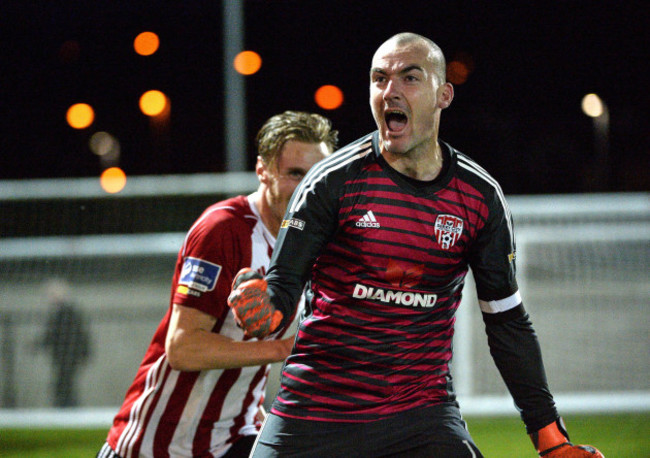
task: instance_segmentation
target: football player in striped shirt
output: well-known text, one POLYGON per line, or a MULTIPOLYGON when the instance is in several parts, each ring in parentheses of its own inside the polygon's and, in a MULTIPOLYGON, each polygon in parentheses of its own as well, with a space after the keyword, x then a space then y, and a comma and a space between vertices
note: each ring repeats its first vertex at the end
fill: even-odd
POLYGON ((278 237, 278 243, 265 279, 247 271, 236 278, 229 302, 239 323, 252 335, 262 336, 285 326, 305 285, 309 299, 292 352, 284 364, 280 389, 252 452, 254 457, 286 456, 299 457, 477 457, 482 456, 465 426, 455 395, 450 368, 455 315, 468 267, 473 272, 491 354, 516 404, 537 451, 547 457, 600 457, 593 447, 571 445, 549 390, 538 341, 520 296, 515 273, 515 243, 511 213, 499 184, 476 162, 438 138, 441 113, 453 101, 454 89, 445 79, 445 62, 441 49, 429 39, 409 32, 391 37, 375 51, 370 71, 370 105, 378 129, 341 149, 312 168, 293 195, 278 237))
MULTIPOLYGON (((260 424, 259 420, 270 363, 284 360, 290 351, 294 339, 285 335, 285 330, 265 338, 249 338, 237 325, 226 302, 235 273, 245 267, 260 273, 266 272, 283 216, 293 191, 309 169, 335 149, 338 135, 328 119, 316 114, 288 111, 272 117, 264 125, 257 135, 258 153, 256 172, 260 183, 256 193, 231 198, 208 207, 189 230, 179 253, 173 278, 170 305, 154 336, 122 405, 115 418, 99 457, 247 457, 260 424)), ((293 311, 286 316, 289 322, 298 314, 293 311)))

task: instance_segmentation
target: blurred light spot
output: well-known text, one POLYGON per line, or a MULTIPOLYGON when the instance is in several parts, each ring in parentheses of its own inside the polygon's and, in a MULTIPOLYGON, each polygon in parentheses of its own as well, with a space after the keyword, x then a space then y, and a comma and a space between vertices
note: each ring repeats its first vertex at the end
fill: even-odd
POLYGON ((241 51, 235 58, 233 62, 234 67, 237 72, 244 75, 251 75, 255 73, 260 69, 262 64, 262 60, 260 56, 256 52, 252 51, 241 51))
POLYGON ((126 184, 126 174, 118 167, 112 167, 103 171, 100 177, 100 184, 102 188, 105 191, 112 194, 120 192, 124 188, 126 184))
POLYGON ((582 100, 582 109, 585 114, 590 117, 596 118, 602 115, 604 111, 603 103, 599 96, 593 93, 591 93, 584 96, 582 100))
POLYGON ((78 103, 69 107, 66 114, 66 120, 70 126, 76 129, 82 129, 86 128, 92 124, 94 120, 94 112, 91 106, 87 104, 83 103, 78 103))
POLYGON ((74 40, 68 40, 63 43, 59 49, 58 55, 60 60, 64 63, 69 63, 73 62, 77 60, 80 54, 80 46, 78 42, 74 40))
MULTIPOLYGON (((91 136, 89 142, 89 146, 91 150, 95 154, 99 156, 103 156, 109 153, 115 148, 117 142, 115 138, 110 134, 102 131, 103 132, 97 132, 91 136)), ((120 144, 117 144, 118 149, 120 144)))
POLYGON ((459 85, 465 83, 469 75, 469 71, 465 64, 459 61, 451 61, 447 66, 447 80, 453 84, 459 85))
POLYGON ((93 153, 100 157, 100 161, 103 168, 115 166, 119 163, 120 153, 120 145, 118 140, 112 135, 106 132, 97 132, 92 135, 89 141, 89 147, 93 153))
POLYGON ((447 80, 453 84, 459 85, 465 83, 470 75, 474 70, 475 67, 473 59, 470 54, 463 52, 459 52, 455 57, 448 62, 446 76, 447 80))
POLYGON ((143 32, 136 36, 133 44, 135 52, 140 55, 144 56, 148 56, 154 54, 158 50, 159 44, 159 37, 155 33, 147 31, 148 32, 143 32))
POLYGON ((343 102, 344 98, 343 93, 337 86, 331 85, 324 85, 319 88, 315 93, 314 98, 319 107, 324 108, 322 109, 332 110, 340 107, 343 102))
POLYGON ((151 90, 146 92, 140 97, 139 104, 141 111, 148 116, 157 116, 164 112, 168 105, 167 97, 163 92, 156 90, 151 90))

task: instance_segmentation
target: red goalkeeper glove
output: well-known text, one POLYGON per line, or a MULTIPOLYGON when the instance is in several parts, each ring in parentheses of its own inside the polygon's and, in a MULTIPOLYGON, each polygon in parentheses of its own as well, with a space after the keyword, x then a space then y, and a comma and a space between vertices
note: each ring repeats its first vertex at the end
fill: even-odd
POLYGON ((233 281, 232 290, 227 301, 238 325, 251 337, 263 338, 277 329, 283 318, 283 314, 275 309, 270 302, 267 291, 267 283, 261 275, 249 268, 244 268, 238 272, 233 281))
POLYGON ((549 458, 604 458, 604 455, 598 450, 592 446, 586 445, 573 445, 569 440, 568 434, 563 424, 562 419, 559 419, 554 422, 546 426, 534 433, 530 434, 531 439, 540 457, 549 458))

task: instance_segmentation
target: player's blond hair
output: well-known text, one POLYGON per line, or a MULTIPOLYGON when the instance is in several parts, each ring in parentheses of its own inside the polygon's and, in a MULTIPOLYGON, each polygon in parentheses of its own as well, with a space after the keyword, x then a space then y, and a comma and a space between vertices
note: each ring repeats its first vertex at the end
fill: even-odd
POLYGON ((292 140, 308 143, 325 143, 331 153, 336 149, 338 141, 338 131, 332 129, 332 125, 330 120, 318 114, 295 111, 286 111, 268 119, 257 134, 256 139, 259 155, 266 166, 273 166, 286 142, 292 140))

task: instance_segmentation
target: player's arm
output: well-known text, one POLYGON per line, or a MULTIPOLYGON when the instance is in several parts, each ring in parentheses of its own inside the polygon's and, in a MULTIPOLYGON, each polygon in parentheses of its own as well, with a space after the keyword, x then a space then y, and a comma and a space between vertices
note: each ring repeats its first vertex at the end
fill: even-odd
POLYGON ((478 232, 476 241, 470 254, 470 264, 476 281, 477 293, 485 324, 490 352, 501 375, 514 399, 529 432, 535 431, 558 418, 553 399, 548 388, 538 340, 521 300, 516 279, 515 258, 515 244, 513 223, 509 208, 501 197, 501 188, 495 188, 492 195, 486 197, 488 217, 483 228, 478 232))
POLYGON ((488 219, 478 238, 470 261, 477 285, 477 290, 485 324, 491 355, 519 410, 528 432, 538 453, 548 458, 571 457, 597 457, 602 456, 598 451, 571 445, 565 430, 560 431, 558 427, 561 422, 548 386, 539 343, 530 319, 523 306, 515 278, 515 244, 512 218, 505 199, 499 198, 501 190, 496 187, 496 193, 486 201, 489 211, 488 219))
POLYGON ((561 421, 548 386, 539 343, 529 317, 521 303, 516 307, 498 314, 483 313, 490 351, 497 367, 503 378, 520 412, 534 446, 540 455, 549 458, 574 457, 583 457, 595 458, 603 456, 598 450, 590 446, 574 445, 569 441, 569 436, 561 421))
POLYGON ((529 434, 554 421, 559 417, 551 394, 548 386, 539 343, 528 314, 521 303, 519 305, 506 311, 498 313, 483 313, 490 352, 499 371, 520 412, 529 434))
POLYGON ((169 362, 173 369, 184 371, 192 371, 234 368, 263 365, 284 360, 290 353, 293 342, 293 338, 263 341, 237 341, 216 333, 211 332, 216 322, 214 317, 199 310, 174 303, 172 311, 165 347, 169 362))

